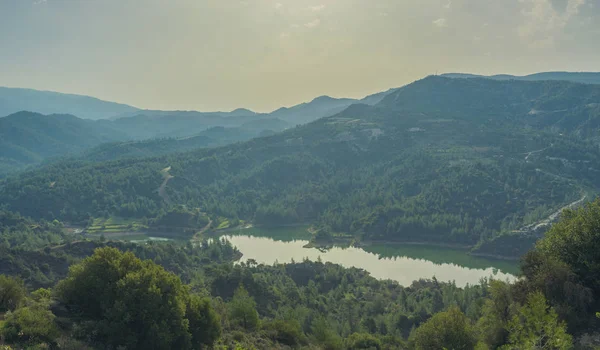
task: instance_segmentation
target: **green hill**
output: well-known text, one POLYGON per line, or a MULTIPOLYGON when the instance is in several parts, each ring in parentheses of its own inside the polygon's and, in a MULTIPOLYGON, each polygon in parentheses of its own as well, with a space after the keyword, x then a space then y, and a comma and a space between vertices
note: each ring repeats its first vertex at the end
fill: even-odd
POLYGON ((37 113, 27 112, 20 112, 0 119, 0 162, 3 161, 16 167, 36 163, 48 158, 75 154, 85 149, 107 142, 126 139, 127 135, 108 126, 100 125, 92 121, 83 120, 70 115, 51 115, 45 116, 37 113))
POLYGON ((543 220, 564 206, 592 196, 599 187, 600 156, 595 143, 598 129, 593 127, 600 116, 600 111, 593 101, 600 101, 600 87, 563 82, 529 82, 429 77, 391 93, 375 106, 353 105, 341 113, 278 134, 220 148, 143 159, 114 161, 102 163, 68 162, 53 164, 5 181, 0 186, 0 198, 7 208, 27 216, 81 220, 104 212, 124 216, 153 217, 168 206, 156 192, 162 181, 160 170, 170 166, 172 178, 166 189, 172 202, 198 208, 213 215, 250 220, 262 225, 276 225, 309 222, 326 231, 350 233, 363 240, 412 241, 474 245, 509 234, 532 235, 538 233, 522 232, 523 227, 543 220), (532 109, 554 113, 532 113, 532 109))

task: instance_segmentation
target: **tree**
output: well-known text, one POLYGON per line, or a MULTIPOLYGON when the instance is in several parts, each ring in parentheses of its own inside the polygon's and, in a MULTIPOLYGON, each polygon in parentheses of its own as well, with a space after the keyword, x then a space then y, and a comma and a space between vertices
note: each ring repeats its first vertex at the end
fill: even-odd
POLYGON ((474 349, 476 342, 475 335, 469 320, 457 307, 451 307, 448 311, 435 314, 435 315, 416 330, 414 337, 415 348, 419 350, 429 350, 444 349, 463 350, 474 349))
POLYGON ((53 343, 59 333, 58 329, 55 323, 55 316, 47 309, 40 304, 34 304, 34 305, 20 308, 12 312, 7 313, 6 318, 1 330, 1 333, 8 343, 28 344, 30 345, 42 343, 53 343))
POLYGON ((189 321, 189 328, 192 338, 192 349, 201 349, 205 346, 210 346, 220 337, 221 331, 220 321, 218 316, 211 306, 209 299, 201 297, 197 295, 191 295, 188 301, 186 309, 186 316, 189 321))
POLYGON ((211 344, 219 334, 218 322, 209 304, 190 297, 188 287, 181 282, 180 278, 151 261, 142 261, 129 252, 123 253, 113 248, 99 248, 91 256, 70 268, 69 275, 57 287, 57 297, 72 311, 91 321, 98 341, 111 347, 123 346, 129 349, 190 349, 194 339, 197 349, 203 344, 211 344))
POLYGON ((572 337, 566 331, 566 323, 558 321, 558 317, 555 311, 549 307, 543 294, 538 292, 529 295, 527 304, 519 308, 516 314, 508 324, 509 333, 509 344, 502 348, 507 349, 537 349, 560 350, 567 350, 573 347, 572 337))
POLYGON ((367 349, 380 350, 382 346, 380 341, 377 338, 370 334, 364 333, 352 333, 346 340, 346 347, 352 350, 357 349, 367 349))
POLYGON ((491 280, 488 289, 490 296, 485 302, 482 309, 482 316, 477 323, 477 329, 479 333, 481 341, 492 349, 495 349, 502 345, 506 344, 508 337, 508 333, 507 326, 513 314, 514 304, 512 296, 511 285, 497 280, 491 280))
POLYGON ((552 226, 543 239, 539 241, 537 247, 542 253, 565 263, 581 278, 585 286, 591 288, 595 294, 600 294, 600 199, 586 205, 578 210, 564 210, 561 220, 552 226))
POLYGON ((229 308, 230 318, 233 323, 236 323, 247 330, 253 330, 257 328, 259 321, 259 316, 256 307, 256 303, 243 286, 240 286, 235 292, 233 298, 229 304, 229 308))
POLYGON ((15 310, 22 303, 26 296, 26 290, 23 281, 4 275, 0 275, 0 312, 4 311, 15 310))
POLYGON ((338 350, 343 348, 343 342, 341 338, 332 328, 325 318, 319 317, 312 322, 311 327, 311 331, 313 336, 325 350, 338 350))

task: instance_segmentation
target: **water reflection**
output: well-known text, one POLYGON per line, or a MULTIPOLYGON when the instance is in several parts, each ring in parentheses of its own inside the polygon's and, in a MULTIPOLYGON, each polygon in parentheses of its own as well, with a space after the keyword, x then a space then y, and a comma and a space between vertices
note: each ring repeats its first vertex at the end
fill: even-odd
POLYGON ((515 280, 514 274, 518 271, 516 263, 491 260, 470 256, 463 251, 453 249, 427 246, 377 245, 364 248, 348 248, 334 247, 326 251, 320 251, 316 249, 304 248, 308 240, 295 240, 288 235, 289 231, 284 233, 278 232, 274 236, 280 239, 275 239, 268 237, 270 231, 256 230, 253 232, 244 231, 236 234, 232 234, 222 237, 227 239, 243 253, 242 262, 251 259, 263 264, 284 263, 292 260, 300 261, 306 258, 313 261, 320 258, 324 262, 329 262, 348 267, 354 267, 366 270, 374 277, 381 279, 392 279, 405 286, 409 285, 415 280, 422 278, 430 278, 434 276, 441 281, 454 281, 459 286, 464 286, 468 284, 476 284, 483 278, 491 277, 502 280, 515 280))

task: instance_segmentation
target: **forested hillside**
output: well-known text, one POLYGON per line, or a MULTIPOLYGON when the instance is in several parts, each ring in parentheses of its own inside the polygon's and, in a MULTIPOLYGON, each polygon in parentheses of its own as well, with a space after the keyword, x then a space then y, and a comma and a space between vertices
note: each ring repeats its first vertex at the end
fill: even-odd
POLYGON ((111 127, 98 124, 92 121, 79 119, 71 115, 44 115, 28 112, 19 112, 0 119, 0 174, 4 173, 10 168, 19 168, 26 165, 35 164, 52 157, 61 157, 69 155, 74 155, 84 150, 102 143, 126 139, 127 135, 111 127))
POLYGON ((266 134, 271 134, 284 129, 289 125, 285 122, 275 118, 255 118, 248 120, 246 116, 234 120, 215 116, 209 123, 204 119, 165 117, 157 119, 151 119, 141 116, 110 121, 106 120, 94 121, 81 119, 71 115, 45 115, 29 112, 19 112, 0 119, 0 176, 56 158, 79 158, 96 161, 138 157, 146 157, 185 151, 203 147, 214 147, 247 140, 266 134))
MULTIPOLYGON (((169 206, 157 192, 163 180, 160 170, 170 167, 171 178, 166 189, 172 204, 184 204, 212 215, 242 219, 265 225, 312 223, 327 237, 338 233, 351 234, 360 239, 449 243, 473 246, 509 234, 536 239, 540 233, 523 230, 527 225, 536 224, 570 203, 592 198, 599 187, 597 165, 600 161, 596 140, 599 130, 596 126, 600 116, 600 87, 562 82, 526 82, 430 77, 390 93, 376 106, 354 105, 337 115, 273 135, 225 147, 143 159, 131 159, 92 164, 82 161, 61 162, 2 181, 0 197, 6 208, 28 216, 77 222, 108 214, 151 219, 169 206)), ((504 255, 519 255, 522 251, 509 252, 504 255)))
MULTIPOLYGON (((362 270, 345 268, 328 263, 304 261, 266 266, 252 262, 234 264, 240 253, 226 241, 213 240, 195 244, 177 245, 169 243, 136 244, 119 242, 85 241, 69 242, 69 237, 39 249, 0 244, 0 340, 4 349, 108 349, 112 348, 141 349, 327 349, 340 350, 371 349, 561 349, 593 349, 598 346, 597 331, 599 322, 596 315, 599 305, 598 267, 600 202, 596 201, 578 210, 566 212, 563 217, 521 262, 522 277, 513 283, 492 280, 461 288, 432 279, 421 279, 404 288, 393 281, 375 279, 362 270)), ((23 228, 22 224, 36 224, 13 214, 3 213, 0 240, 23 228)), ((25 235, 35 237, 42 232, 22 231, 25 235)))

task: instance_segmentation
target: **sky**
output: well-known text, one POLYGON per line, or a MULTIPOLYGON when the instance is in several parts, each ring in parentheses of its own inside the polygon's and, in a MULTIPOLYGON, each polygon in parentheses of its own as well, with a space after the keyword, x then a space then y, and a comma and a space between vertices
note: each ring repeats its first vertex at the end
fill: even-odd
POLYGON ((0 0, 0 86, 21 87, 88 95, 150 109, 222 111, 243 107, 263 112, 308 101, 320 95, 357 98, 406 84, 437 72, 464 72, 482 74, 527 74, 543 71, 600 71, 600 0, 0 0))

